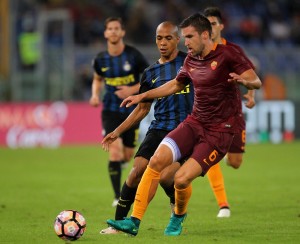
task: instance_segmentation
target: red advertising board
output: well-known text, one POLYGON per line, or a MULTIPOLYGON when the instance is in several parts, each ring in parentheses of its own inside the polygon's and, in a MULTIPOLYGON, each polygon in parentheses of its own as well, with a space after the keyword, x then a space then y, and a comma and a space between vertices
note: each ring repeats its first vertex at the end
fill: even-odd
POLYGON ((96 108, 92 107, 87 103, 76 103, 55 102, 51 103, 0 103, 0 146, 5 146, 13 148, 24 147, 35 147, 39 146, 44 147, 56 147, 65 144, 76 144, 99 143, 102 138, 102 126, 100 116, 101 107, 96 108))

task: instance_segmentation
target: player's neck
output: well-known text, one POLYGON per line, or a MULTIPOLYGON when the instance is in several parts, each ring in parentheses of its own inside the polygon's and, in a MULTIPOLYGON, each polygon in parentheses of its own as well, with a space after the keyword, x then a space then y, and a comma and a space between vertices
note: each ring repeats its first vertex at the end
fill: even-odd
POLYGON ((200 60, 205 58, 204 57, 210 53, 214 48, 215 45, 213 41, 211 39, 205 46, 201 53, 198 55, 198 57, 200 60))
POLYGON ((177 57, 179 51, 177 50, 175 51, 171 54, 172 55, 165 57, 167 56, 161 56, 159 60, 157 61, 161 64, 172 61, 173 60, 177 57))
POLYGON ((214 43, 219 44, 223 44, 223 38, 221 37, 216 38, 214 41, 213 39, 214 43))
POLYGON ((112 43, 108 42, 107 44, 108 46, 108 50, 107 48, 108 53, 112 56, 117 56, 121 54, 124 50, 125 46, 124 42, 121 39, 120 41, 116 43, 112 43))

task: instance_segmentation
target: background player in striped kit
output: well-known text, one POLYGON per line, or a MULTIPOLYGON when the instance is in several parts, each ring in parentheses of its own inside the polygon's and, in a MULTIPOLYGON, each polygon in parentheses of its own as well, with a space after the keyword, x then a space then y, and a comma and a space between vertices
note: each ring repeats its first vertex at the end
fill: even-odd
MULTIPOLYGON (((92 86, 92 94, 90 100, 91 106, 98 106, 100 102, 99 96, 101 91, 105 91, 103 102, 103 108, 101 116, 104 131, 104 135, 106 135, 115 129, 118 125, 124 121, 134 108, 120 108, 121 101, 129 95, 136 94, 139 88, 139 81, 140 75, 148 65, 148 63, 142 54, 135 48, 124 43, 123 38, 125 35, 125 31, 122 19, 117 17, 111 17, 105 20, 105 27, 104 36, 107 40, 107 50, 99 53, 93 61, 94 75, 92 86)), ((124 162, 128 162, 132 158, 137 141, 139 124, 138 123, 111 144, 109 154, 109 161, 108 166, 110 178, 114 192, 114 198, 112 206, 116 206, 120 196, 121 176, 121 166, 124 162)))

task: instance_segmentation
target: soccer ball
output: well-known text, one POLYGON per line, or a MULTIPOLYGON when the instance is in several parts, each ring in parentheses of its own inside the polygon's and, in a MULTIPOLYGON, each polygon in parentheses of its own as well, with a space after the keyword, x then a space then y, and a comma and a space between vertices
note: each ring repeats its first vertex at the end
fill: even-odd
POLYGON ((59 238, 60 238, 67 241, 74 241, 78 239, 84 234, 86 227, 86 223, 85 219, 82 215, 82 214, 77 211, 73 210, 65 210, 61 212, 60 212, 58 216, 56 218, 54 224, 54 228, 55 232, 59 238))

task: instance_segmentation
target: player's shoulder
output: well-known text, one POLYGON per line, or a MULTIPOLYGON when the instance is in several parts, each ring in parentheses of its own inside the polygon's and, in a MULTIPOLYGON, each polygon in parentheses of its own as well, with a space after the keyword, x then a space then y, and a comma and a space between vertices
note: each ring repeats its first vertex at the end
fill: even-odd
POLYGON ((237 44, 232 42, 227 41, 226 45, 231 47, 235 49, 237 51, 243 53, 243 49, 241 48, 242 47, 237 44))
POLYGON ((96 59, 100 59, 106 56, 107 55, 107 51, 101 51, 97 53, 94 58, 96 61, 96 59))
POLYGON ((220 44, 218 44, 216 49, 219 53, 223 53, 225 55, 231 55, 232 53, 236 53, 237 51, 236 47, 232 46, 234 45, 230 45, 229 46, 228 41, 226 45, 220 44))

